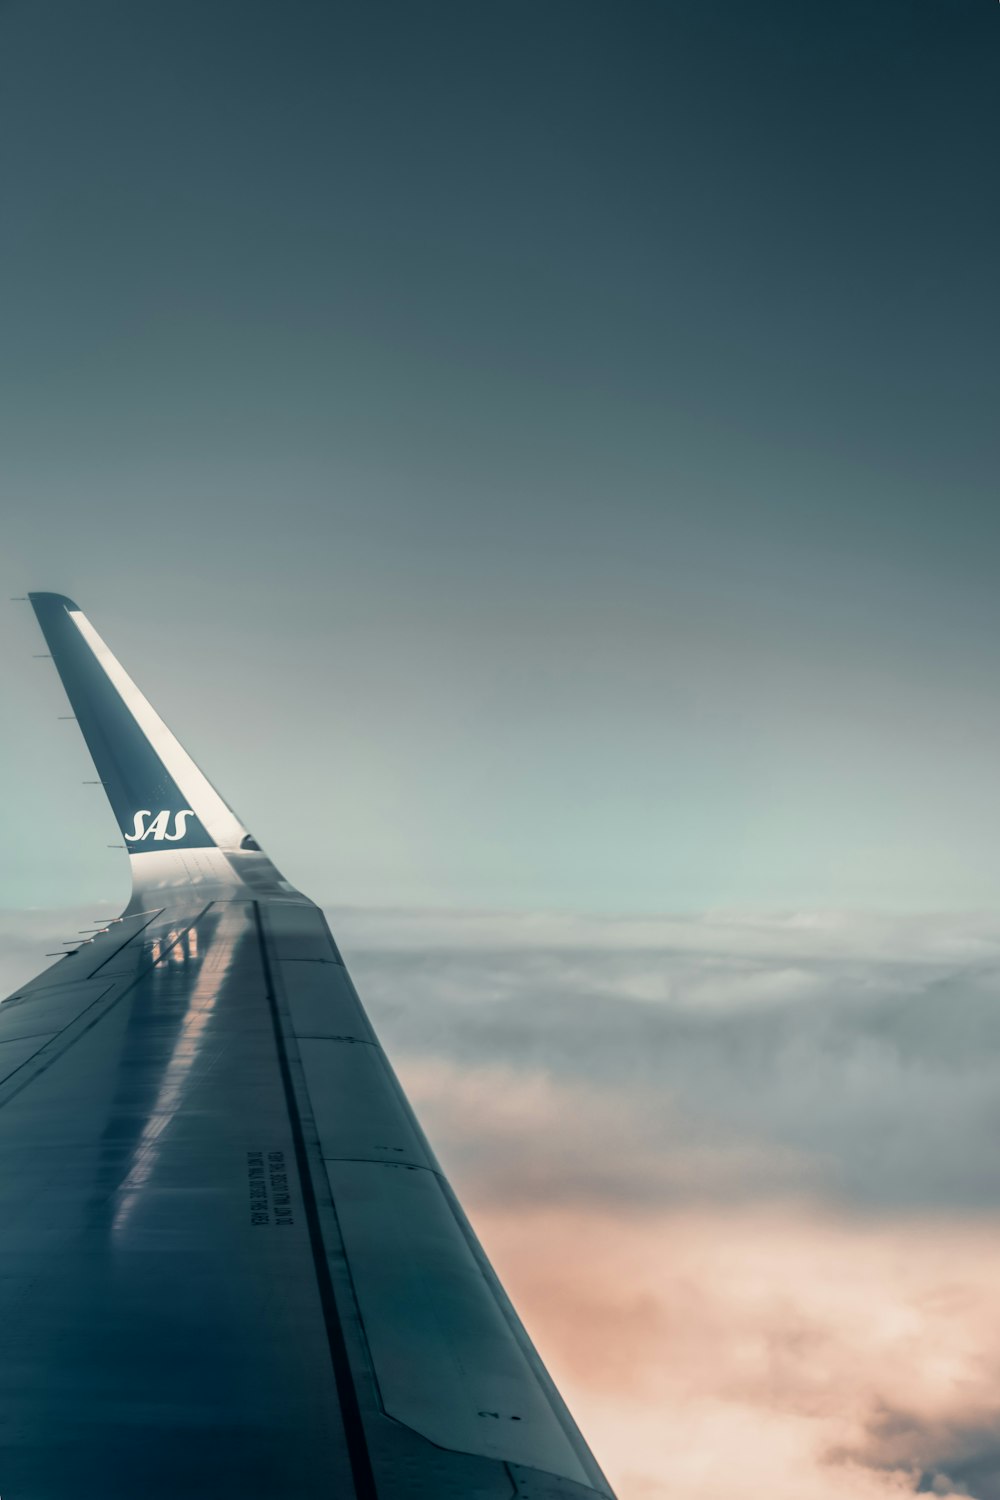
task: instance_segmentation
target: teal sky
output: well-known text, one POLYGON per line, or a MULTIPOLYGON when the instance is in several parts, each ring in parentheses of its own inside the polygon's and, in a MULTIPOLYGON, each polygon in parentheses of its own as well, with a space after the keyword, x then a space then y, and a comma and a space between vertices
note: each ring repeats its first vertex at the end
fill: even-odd
MULTIPOLYGON (((736 907, 989 908, 1000 902, 1000 660, 997 317, 1000 10, 985 0, 932 0, 502 4, 34 3, 0 4, 0 581, 5 595, 50 588, 75 596, 168 721, 291 878, 322 902, 643 911, 736 907)), ((0 903, 43 907, 123 896, 127 875, 74 726, 55 721, 66 710, 26 605, 4 605, 6 846, 0 903)))

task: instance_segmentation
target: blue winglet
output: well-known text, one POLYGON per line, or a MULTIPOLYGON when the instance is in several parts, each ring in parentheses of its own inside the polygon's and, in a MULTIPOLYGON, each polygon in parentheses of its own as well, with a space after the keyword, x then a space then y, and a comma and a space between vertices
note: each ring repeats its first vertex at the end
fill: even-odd
POLYGON ((61 594, 33 592, 28 595, 120 828, 130 854, 210 848, 234 849, 253 847, 249 834, 144 697, 76 604, 61 594))

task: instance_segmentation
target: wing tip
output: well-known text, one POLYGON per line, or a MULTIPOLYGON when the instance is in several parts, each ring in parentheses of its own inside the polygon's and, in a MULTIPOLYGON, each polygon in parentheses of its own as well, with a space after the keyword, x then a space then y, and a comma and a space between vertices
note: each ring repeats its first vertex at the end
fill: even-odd
POLYGON ((29 591, 28 598, 35 608, 41 607, 60 605, 69 610, 79 611, 79 606, 71 599, 61 594, 44 591, 29 591))

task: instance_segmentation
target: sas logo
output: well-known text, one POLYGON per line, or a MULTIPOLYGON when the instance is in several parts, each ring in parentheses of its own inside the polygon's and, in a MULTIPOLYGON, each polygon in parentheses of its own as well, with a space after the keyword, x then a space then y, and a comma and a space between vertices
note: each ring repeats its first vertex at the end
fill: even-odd
POLYGON ((134 826, 132 832, 124 835, 127 843, 139 843, 151 838, 155 841, 180 841, 185 837, 187 818, 194 816, 192 809, 182 809, 173 814, 168 810, 162 810, 153 817, 150 809, 138 810, 134 815, 134 826), (172 834, 168 830, 173 815, 175 830, 172 834), (147 825, 144 820, 148 818, 153 819, 147 825))

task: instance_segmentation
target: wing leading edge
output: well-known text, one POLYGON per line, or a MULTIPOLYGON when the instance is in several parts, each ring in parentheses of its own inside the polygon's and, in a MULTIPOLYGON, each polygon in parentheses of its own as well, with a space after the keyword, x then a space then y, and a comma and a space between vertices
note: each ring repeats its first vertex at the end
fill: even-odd
POLYGON ((361 1005, 321 911, 286 882, 165 726, 76 606, 61 596, 30 597, 130 852, 135 894, 125 913, 0 1006, 0 1491, 7 1500, 114 1500, 280 1496, 302 1500, 579 1500, 611 1492, 502 1290, 417 1122, 361 1005))

